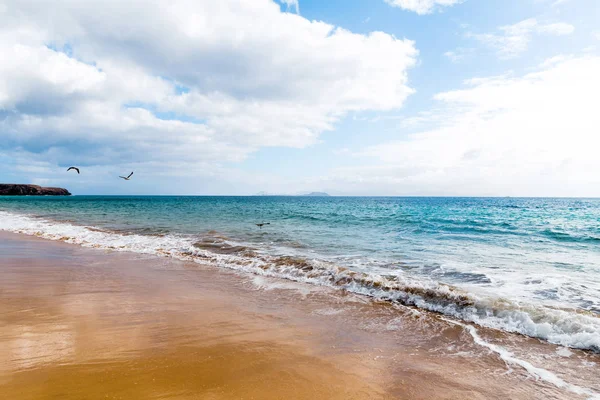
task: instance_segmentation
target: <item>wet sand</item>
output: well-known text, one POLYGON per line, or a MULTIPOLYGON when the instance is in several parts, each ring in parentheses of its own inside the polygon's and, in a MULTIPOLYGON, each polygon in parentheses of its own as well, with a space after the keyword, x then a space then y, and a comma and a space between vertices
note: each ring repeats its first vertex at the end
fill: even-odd
MULTIPOLYGON (((474 343, 466 330, 429 313, 370 300, 335 290, 225 271, 197 264, 135 254, 111 252, 0 232, 0 399, 398 399, 572 399, 585 398, 534 377, 523 369, 510 367, 494 353, 474 343)), ((480 334, 490 340, 525 343, 523 347, 540 345, 538 341, 484 330, 480 334)), ((595 376, 595 355, 579 353, 560 362, 571 368, 587 362, 595 376)), ((584 383, 590 379, 583 371, 579 379, 584 383)))

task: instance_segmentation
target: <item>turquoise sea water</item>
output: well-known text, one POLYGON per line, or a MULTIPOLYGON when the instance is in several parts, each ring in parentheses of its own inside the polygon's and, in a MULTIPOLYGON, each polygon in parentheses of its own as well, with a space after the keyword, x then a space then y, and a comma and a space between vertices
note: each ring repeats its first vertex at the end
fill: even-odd
POLYGON ((39 235, 85 245, 187 258, 221 267, 340 288, 365 295, 428 309, 487 326, 518 332, 568 346, 596 350, 600 350, 600 199, 449 198, 321 197, 252 197, 75 196, 71 197, 0 197, 0 229, 39 235), (270 222, 260 230, 255 223, 270 222))

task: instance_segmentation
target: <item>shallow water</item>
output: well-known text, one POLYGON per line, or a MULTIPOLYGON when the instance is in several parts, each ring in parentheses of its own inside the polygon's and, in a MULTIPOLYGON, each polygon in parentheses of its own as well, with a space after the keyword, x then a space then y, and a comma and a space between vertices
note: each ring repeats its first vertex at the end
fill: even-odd
POLYGON ((590 199, 444 198, 244 197, 158 197, 75 196, 71 197, 0 198, 0 229, 37 235, 85 245, 184 258, 257 274, 334 287, 376 298, 416 306, 480 325, 519 333, 569 347, 600 351, 600 200, 590 199), (270 222, 260 230, 255 223, 270 222))

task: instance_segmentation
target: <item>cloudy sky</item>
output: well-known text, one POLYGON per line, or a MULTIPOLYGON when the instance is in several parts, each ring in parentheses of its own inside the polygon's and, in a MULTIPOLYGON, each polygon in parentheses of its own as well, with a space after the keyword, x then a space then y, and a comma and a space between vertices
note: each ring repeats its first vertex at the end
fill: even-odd
POLYGON ((57 0, 53 2, 30 0, 0 0, 0 182, 27 183, 66 187, 76 194, 253 194, 260 191, 289 194, 316 191, 348 195, 600 196, 600 2, 596 0, 137 0, 57 0), (135 176, 129 183, 116 178, 133 170, 135 176), (71 164, 81 167, 81 175, 65 172, 71 164))

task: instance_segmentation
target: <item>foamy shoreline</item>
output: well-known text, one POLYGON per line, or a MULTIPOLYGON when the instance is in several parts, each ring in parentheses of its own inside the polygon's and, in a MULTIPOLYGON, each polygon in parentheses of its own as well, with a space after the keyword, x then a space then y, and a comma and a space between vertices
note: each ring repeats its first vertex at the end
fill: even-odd
MULTIPOLYGON (((4 245, 0 263, 4 293, 11 293, 2 304, 21 306, 13 301, 28 293, 39 301, 53 302, 71 299, 60 307, 69 315, 58 316, 64 326, 71 326, 77 320, 101 319, 104 312, 88 311, 97 307, 109 308, 113 318, 125 321, 141 309, 165 306, 166 315, 184 310, 190 313, 186 318, 209 320, 238 307, 250 307, 261 322, 255 333, 262 339, 270 336, 262 325, 272 318, 278 321, 273 332, 287 331, 279 341, 304 335, 298 331, 288 331, 291 326, 300 326, 311 332, 310 337, 322 338, 305 344, 315 354, 343 355, 342 365, 349 361, 348 354, 361 354, 357 361, 364 373, 385 376, 383 387, 399 379, 398 374, 410 366, 416 385, 422 379, 426 379, 434 368, 441 382, 453 383, 457 398, 463 398, 470 382, 485 382, 485 398, 493 398, 490 387, 508 396, 507 388, 514 386, 519 390, 510 394, 510 398, 535 398, 524 394, 543 393, 561 398, 591 398, 594 393, 581 386, 581 380, 561 386, 546 380, 549 376, 534 376, 540 381, 531 381, 529 372, 504 360, 462 334, 465 330, 413 309, 399 309, 392 305, 365 303, 360 296, 350 298, 330 289, 264 277, 250 280, 208 267, 204 268, 152 256, 142 256, 131 253, 101 253, 97 250, 46 241, 30 237, 1 233, 0 238, 4 245), (59 287, 64 288, 65 274, 72 288, 89 287, 81 292, 68 292, 57 298, 47 296, 48 289, 60 282, 59 287), (211 317, 203 314, 207 306, 204 301, 217 305, 218 313, 211 317), (488 369, 499 371, 489 376, 480 376, 482 362, 488 369), (22 258, 35 260, 36 267, 29 270, 22 258), (175 292, 178 298, 188 299, 182 304, 172 298, 175 292), (139 290, 145 294, 139 298, 130 298, 139 290), (125 302, 115 298, 115 293, 126 296, 125 302), (94 274, 102 275, 102 282, 94 281, 94 274), (138 289, 130 287, 132 276, 136 282, 138 289), (452 377, 456 371, 462 371, 461 377, 452 377), (153 287, 155 295, 147 291, 146 287, 153 287), (430 335, 434 332, 443 332, 443 336, 430 335), (44 262, 45 254, 53 257, 44 262), (124 307, 125 313, 121 314, 118 307, 124 307), (507 375, 502 369, 513 371, 507 375)), ((44 351, 51 361, 73 363, 72 352, 64 349, 67 344, 59 349, 44 351)), ((396 398, 391 394, 406 393, 407 387, 394 387, 390 390, 370 388, 372 396, 363 398, 396 398)), ((102 353, 113 346, 109 340, 92 346, 102 353)), ((175 329, 180 323, 175 320, 159 324, 160 329, 175 329)), ((201 336, 204 324, 190 327, 192 337, 201 336)), ((12 349, 24 331, 12 330, 12 349)), ((34 326, 38 323, 26 317, 19 325, 34 326)), ((52 334, 72 338, 81 334, 76 332, 52 334)), ((11 366, 14 355, 7 355, 3 364, 11 366)), ((560 372, 556 377, 565 383, 568 379, 560 372)), ((490 340, 489 333, 481 332, 486 338, 479 340, 490 340)), ((242 322, 243 332, 248 332, 246 324, 242 322)), ((147 318, 156 318, 151 310, 147 318)), ((35 338, 29 346, 37 346, 35 338)), ((95 342, 89 338, 80 340, 95 342)))
POLYGON ((216 252, 193 238, 174 235, 146 235, 117 233, 88 226, 83 226, 0 211, 0 229, 90 247, 171 257, 180 260, 196 262, 256 275, 283 279, 344 290, 374 299, 394 302, 436 312, 484 327, 503 330, 541 339, 551 343, 600 353, 600 319, 595 315, 574 310, 550 308, 539 305, 513 302, 509 299, 484 296, 427 280, 417 280, 408 276, 392 276, 358 272, 330 263, 312 259, 299 259, 292 257, 272 257, 235 244, 226 244, 230 250, 216 252))

